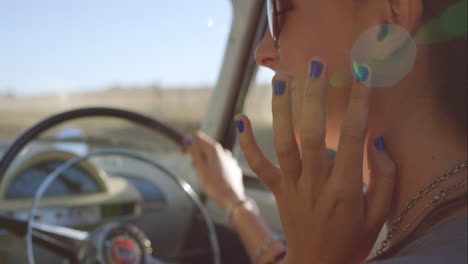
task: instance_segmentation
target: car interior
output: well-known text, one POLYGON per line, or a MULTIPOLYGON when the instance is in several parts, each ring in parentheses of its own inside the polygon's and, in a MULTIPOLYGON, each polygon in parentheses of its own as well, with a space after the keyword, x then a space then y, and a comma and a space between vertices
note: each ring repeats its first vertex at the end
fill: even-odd
POLYGON ((174 0, 164 5, 159 1, 115 1, 68 3, 57 1, 16 1, 0 4, 1 32, 6 32, 8 41, 0 45, 0 55, 5 58, 0 69, 12 78, 0 79, 0 263, 238 263, 250 263, 245 251, 222 210, 203 194, 189 155, 181 155, 183 136, 200 129, 232 152, 243 169, 246 192, 259 206, 261 215, 275 232, 283 236, 274 197, 247 166, 236 139, 234 115, 243 111, 251 117, 259 144, 271 159, 275 160, 271 130, 271 92, 268 80, 272 73, 257 66, 254 59, 255 48, 267 28, 265 1, 213 0, 208 1, 174 0), (86 74, 76 73, 77 69, 93 71, 93 78, 100 74, 112 76, 109 81, 72 85, 67 80, 87 78, 86 74), (139 67, 149 69, 158 81, 135 77, 139 67), (193 71, 190 76, 194 83, 178 77, 186 71, 193 71), (183 56, 197 57, 190 65, 184 65, 183 56), (126 262, 117 258, 126 254, 132 258, 126 262), (197 75, 209 75, 209 79, 196 80, 197 75), (218 54, 204 60, 201 56, 211 53, 218 54), (57 71, 57 75, 47 76, 49 72, 57 71), (151 47, 161 51, 151 53, 151 47))

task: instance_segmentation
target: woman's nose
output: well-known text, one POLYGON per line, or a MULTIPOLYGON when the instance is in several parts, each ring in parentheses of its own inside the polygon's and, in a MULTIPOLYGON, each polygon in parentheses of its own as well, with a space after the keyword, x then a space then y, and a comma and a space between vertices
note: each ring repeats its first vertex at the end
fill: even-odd
POLYGON ((269 68, 275 71, 279 60, 278 56, 277 49, 275 46, 274 41, 271 35, 268 31, 266 31, 262 39, 258 45, 257 45, 255 53, 255 59, 257 63, 258 64, 269 68))

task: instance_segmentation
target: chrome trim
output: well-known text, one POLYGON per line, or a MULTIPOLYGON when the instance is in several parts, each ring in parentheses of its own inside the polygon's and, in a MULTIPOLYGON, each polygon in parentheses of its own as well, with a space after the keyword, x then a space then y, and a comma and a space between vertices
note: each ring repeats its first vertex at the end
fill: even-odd
POLYGON ((209 215, 207 210, 198 196, 191 186, 181 177, 173 173, 166 167, 141 154, 135 152, 119 149, 104 149, 98 151, 92 152, 82 156, 71 159, 56 168, 53 172, 49 174, 37 189, 31 212, 29 216, 26 237, 28 257, 29 263, 34 264, 34 260, 32 242, 32 238, 33 216, 34 216, 41 199, 50 184, 62 173, 70 167, 83 160, 98 156, 122 156, 135 159, 152 165, 165 173, 177 184, 178 184, 191 199, 201 212, 207 226, 209 233, 209 239, 213 252, 213 260, 215 264, 220 264, 221 260, 219 244, 214 224, 209 215))

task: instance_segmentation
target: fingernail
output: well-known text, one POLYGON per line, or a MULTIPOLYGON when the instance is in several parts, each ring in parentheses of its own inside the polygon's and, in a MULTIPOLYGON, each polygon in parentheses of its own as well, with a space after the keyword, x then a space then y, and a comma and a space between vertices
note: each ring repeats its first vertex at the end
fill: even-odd
POLYGON ((323 66, 322 62, 314 60, 313 59, 310 63, 309 73, 309 77, 314 78, 319 78, 321 75, 323 70, 323 66))
POLYGON ((274 83, 274 92, 276 96, 281 96, 285 93, 286 87, 286 82, 284 81, 279 80, 275 80, 274 83))
POLYGON ((244 130, 244 124, 242 120, 236 120, 236 125, 238 129, 238 130, 241 134, 244 130))
POLYGON ((356 73, 356 78, 358 82, 364 82, 368 79, 369 73, 369 71, 367 67, 363 66, 358 66, 355 73, 356 73))
POLYGON ((385 146, 384 139, 382 136, 379 137, 374 140, 374 145, 376 149, 380 151, 384 151, 385 150, 385 146))
POLYGON ((184 144, 186 146, 192 146, 193 144, 193 143, 192 139, 188 138, 189 139, 185 139, 184 144))

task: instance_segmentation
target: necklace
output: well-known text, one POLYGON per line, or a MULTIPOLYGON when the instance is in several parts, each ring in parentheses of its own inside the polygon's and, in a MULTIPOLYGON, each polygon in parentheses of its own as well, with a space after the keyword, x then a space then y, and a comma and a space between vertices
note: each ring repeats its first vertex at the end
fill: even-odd
MULTIPOLYGON (((430 184, 425 187, 424 189, 420 190, 414 198, 410 200, 406 206, 396 219, 392 223, 391 227, 388 232, 386 238, 383 240, 379 249, 377 252, 377 256, 381 255, 387 248, 390 241, 399 229, 402 222, 403 217, 405 217, 410 209, 414 207, 418 200, 424 196, 430 191, 438 187, 441 183, 446 181, 450 178, 455 174, 464 170, 468 165, 468 160, 456 166, 456 167, 452 170, 445 173, 440 177, 430 184)), ((420 210, 403 229, 401 233, 405 233, 409 228, 416 220, 426 209, 431 207, 435 207, 445 200, 449 194, 457 190, 467 183, 468 177, 465 177, 463 180, 455 184, 441 190, 429 201, 420 210)))

